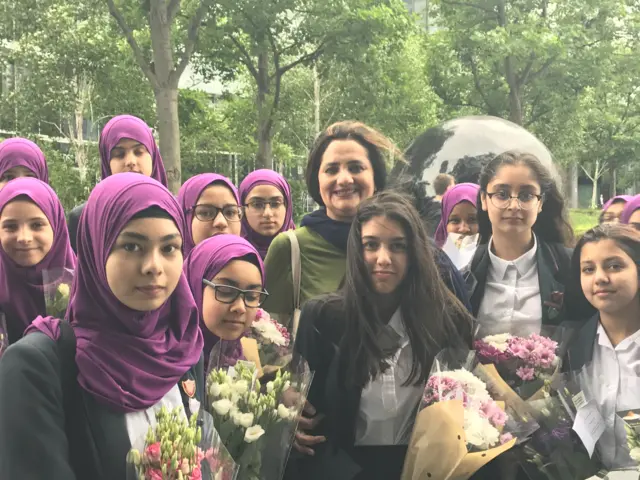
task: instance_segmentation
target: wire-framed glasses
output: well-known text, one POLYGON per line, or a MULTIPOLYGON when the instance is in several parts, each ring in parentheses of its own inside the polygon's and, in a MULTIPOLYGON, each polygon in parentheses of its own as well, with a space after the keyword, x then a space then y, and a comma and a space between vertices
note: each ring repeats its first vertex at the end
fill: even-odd
POLYGON ((490 193, 488 191, 486 194, 494 206, 499 209, 506 209, 511 205, 511 201, 515 199, 519 208, 523 210, 530 210, 538 206, 539 202, 543 199, 543 195, 536 194, 529 192, 519 192, 517 196, 512 196, 504 191, 499 191, 490 193))
POLYGON ((274 198, 269 200, 259 199, 253 200, 247 203, 245 206, 247 208, 253 213, 263 213, 268 205, 272 210, 277 210, 285 206, 285 202, 283 198, 274 198))
POLYGON ((203 222, 212 222, 221 212, 225 219, 232 222, 239 222, 242 218, 242 207, 238 205, 226 205, 222 207, 218 207, 214 205, 206 204, 201 204, 195 206, 191 209, 197 219, 203 222))
POLYGON ((233 304, 239 296, 242 296, 245 306, 251 308, 256 308, 261 306, 267 298, 269 294, 265 291, 245 290, 225 284, 216 284, 206 279, 202 279, 204 284, 214 289, 216 301, 226 304, 233 304))

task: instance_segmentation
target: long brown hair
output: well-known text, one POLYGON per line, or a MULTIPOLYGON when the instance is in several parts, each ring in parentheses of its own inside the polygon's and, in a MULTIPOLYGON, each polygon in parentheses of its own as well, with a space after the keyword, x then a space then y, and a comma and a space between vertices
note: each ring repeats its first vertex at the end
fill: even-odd
POLYGON ((405 279, 398 287, 401 291, 400 306, 404 326, 410 341, 413 356, 412 369, 406 384, 426 382, 434 356, 445 347, 463 345, 468 348, 471 340, 472 317, 466 308, 449 290, 442 280, 434 258, 433 248, 418 214, 409 199, 400 194, 389 191, 377 194, 361 203, 351 228, 347 248, 347 267, 344 287, 339 293, 341 300, 346 328, 340 347, 341 378, 348 384, 363 386, 387 368, 387 360, 379 337, 386 323, 380 318, 376 307, 378 295, 373 288, 370 276, 365 263, 362 242, 362 227, 374 217, 384 217, 395 221, 402 226, 407 242, 408 268, 405 279))
POLYGON ((329 144, 335 140, 354 140, 365 148, 374 171, 374 183, 377 191, 381 191, 386 187, 387 173, 387 164, 402 158, 402 154, 392 141, 376 130, 360 122, 352 121, 341 121, 331 125, 318 136, 310 152, 306 169, 306 180, 308 192, 315 202, 322 206, 325 206, 320 193, 318 176, 322 158, 329 144))

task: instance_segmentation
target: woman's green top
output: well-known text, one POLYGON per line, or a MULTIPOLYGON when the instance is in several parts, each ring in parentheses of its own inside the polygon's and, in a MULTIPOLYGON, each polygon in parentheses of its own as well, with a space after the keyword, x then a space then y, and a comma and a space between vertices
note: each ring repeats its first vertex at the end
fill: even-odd
MULTIPOLYGON (((338 249, 308 227, 302 227, 294 231, 300 245, 301 267, 301 285, 300 298, 301 306, 308 300, 319 295, 336 291, 340 284, 346 272, 346 253, 338 249)), ((294 313, 291 249, 291 243, 286 233, 281 233, 272 241, 265 259, 266 275, 266 286, 269 296, 262 308, 271 314, 290 314, 294 313)))

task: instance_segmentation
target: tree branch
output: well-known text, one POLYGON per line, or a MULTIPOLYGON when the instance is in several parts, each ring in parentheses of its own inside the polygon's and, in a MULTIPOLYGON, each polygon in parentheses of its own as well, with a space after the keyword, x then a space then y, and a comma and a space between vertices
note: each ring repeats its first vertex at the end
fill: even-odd
POLYGON ((168 23, 171 24, 175 18, 177 14, 177 13, 180 9, 180 0, 170 0, 168 5, 167 8, 167 13, 168 23))
POLYGON ((471 68, 474 80, 474 84, 477 92, 479 93, 486 105, 490 111, 497 111, 493 107, 489 101, 482 88, 479 80, 477 66, 474 60, 472 55, 470 55, 469 58, 471 68))
POLYGON ((259 76, 258 73, 257 68, 253 62, 253 60, 249 53, 239 40, 238 40, 231 34, 229 37, 244 58, 239 59, 249 70, 254 79, 258 81, 259 76))
POLYGON ((535 59, 535 53, 532 53, 530 59, 521 75, 517 78, 517 83, 521 86, 525 85, 527 81, 534 63, 535 59))
POLYGON ((115 5, 114 0, 107 0, 107 3, 110 13, 115 19, 123 33, 133 52, 135 58, 142 71, 149 80, 154 88, 157 86, 157 79, 149 63, 145 58, 138 44, 133 35, 131 28, 129 27, 121 13, 115 5))
POLYGON ((555 61, 558 57, 558 55, 556 55, 546 61, 536 72, 532 73, 529 74, 527 80, 523 81, 522 85, 526 85, 529 81, 533 80, 539 76, 547 70, 555 61))
POLYGON ((209 8, 211 0, 200 0, 200 3, 190 22, 184 48, 177 65, 171 75, 171 79, 176 85, 190 60, 193 53, 198 36, 198 32, 206 13, 209 8))
POLYGON ((320 57, 324 49, 326 41, 324 39, 317 48, 313 51, 298 58, 298 59, 279 69, 280 75, 284 75, 288 71, 297 66, 301 64, 315 60, 320 57))

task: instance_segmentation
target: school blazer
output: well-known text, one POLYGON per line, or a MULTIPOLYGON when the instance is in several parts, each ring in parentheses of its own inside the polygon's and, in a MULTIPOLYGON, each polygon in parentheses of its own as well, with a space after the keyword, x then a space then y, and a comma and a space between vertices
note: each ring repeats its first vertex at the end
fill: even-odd
MULTIPOLYGON (((594 314, 595 310, 586 300, 579 290, 581 286, 571 279, 571 260, 572 250, 558 243, 547 243, 537 237, 538 247, 536 253, 542 310, 542 325, 559 325, 565 321, 583 321, 594 314)), ((477 316, 484 295, 490 262, 488 243, 479 245, 469 266, 465 267, 462 272, 468 287, 473 316, 477 316)))
POLYGON ((79 222, 80 217, 85 206, 86 202, 75 207, 69 212, 67 220, 69 235, 70 244, 74 252, 77 253, 77 233, 79 222))
MULTIPOLYGON (((65 322, 60 339, 54 342, 43 333, 32 333, 10 347, 3 357, 0 373, 0 478, 28 480, 126 480, 126 457, 131 446, 126 427, 125 414, 113 412, 98 402, 78 385, 75 363, 75 336, 69 337, 70 326, 65 322), (72 341, 72 349, 67 348, 72 341)), ((204 389, 203 358, 182 377, 179 386, 186 412, 190 415, 188 390, 197 401, 202 401, 204 389)))

